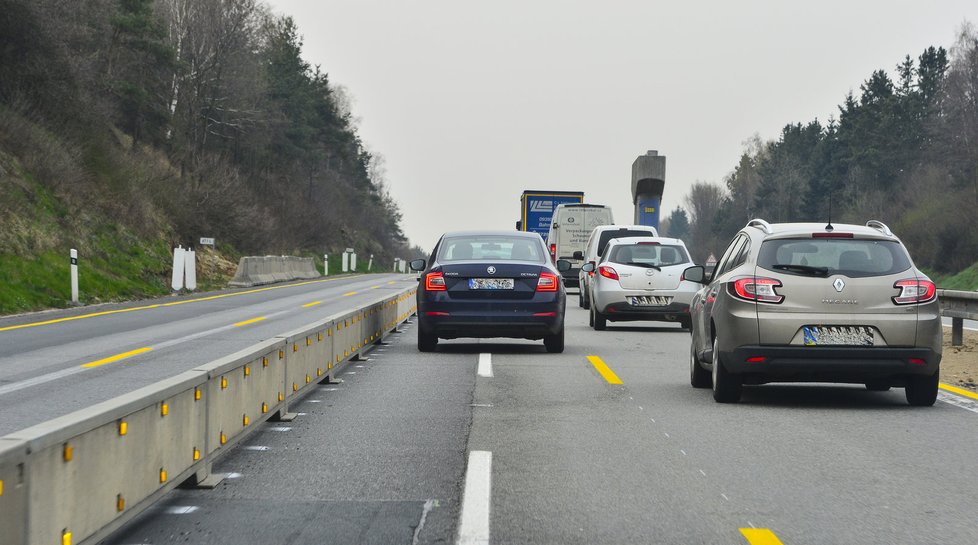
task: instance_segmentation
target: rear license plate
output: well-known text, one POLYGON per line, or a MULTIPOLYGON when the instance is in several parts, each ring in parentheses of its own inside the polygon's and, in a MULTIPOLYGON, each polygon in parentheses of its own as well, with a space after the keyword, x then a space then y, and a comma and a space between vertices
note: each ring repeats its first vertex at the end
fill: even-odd
POLYGON ((469 281, 469 290, 510 290, 514 289, 514 279, 504 278, 471 278, 469 281))
POLYGON ((808 346, 831 345, 858 346, 872 346, 874 342, 874 336, 870 327, 862 326, 804 326, 803 330, 804 336, 804 344, 808 346))
POLYGON ((635 306, 651 306, 656 307, 667 306, 671 303, 672 297, 656 296, 636 296, 627 298, 630 305, 635 306))

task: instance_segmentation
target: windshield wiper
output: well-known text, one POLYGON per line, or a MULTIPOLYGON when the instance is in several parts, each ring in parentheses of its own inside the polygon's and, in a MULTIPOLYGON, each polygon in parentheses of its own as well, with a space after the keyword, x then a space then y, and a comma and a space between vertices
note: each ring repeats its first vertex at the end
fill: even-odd
POLYGON ((659 271, 661 271, 661 267, 651 264, 647 263, 633 262, 629 262, 624 264, 627 265, 638 266, 648 268, 653 268, 659 271))
POLYGON ((772 268, 774 269, 787 271, 824 277, 828 276, 828 267, 817 267, 805 265, 789 264, 775 264, 772 268))

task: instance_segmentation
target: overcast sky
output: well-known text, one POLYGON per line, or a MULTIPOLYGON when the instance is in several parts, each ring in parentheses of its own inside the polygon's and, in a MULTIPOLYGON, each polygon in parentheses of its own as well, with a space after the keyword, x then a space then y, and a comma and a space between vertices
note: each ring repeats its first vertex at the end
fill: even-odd
POLYGON ((978 1, 743 1, 656 2, 648 0, 466 2, 458 0, 266 0, 276 13, 292 15, 304 37, 304 56, 352 94, 360 135, 370 150, 384 156, 390 190, 405 216, 402 225, 411 242, 428 250, 445 230, 490 228, 511 229, 519 218, 519 196, 524 189, 584 190, 588 202, 612 205, 617 223, 631 223, 633 211, 630 190, 631 163, 651 148, 668 157, 662 217, 681 204, 692 182, 721 182, 737 163, 745 141, 756 133, 765 139, 776 138, 784 124, 838 115, 836 106, 877 68, 891 73, 907 53, 916 58, 927 45, 951 47, 963 21, 978 22, 978 1))

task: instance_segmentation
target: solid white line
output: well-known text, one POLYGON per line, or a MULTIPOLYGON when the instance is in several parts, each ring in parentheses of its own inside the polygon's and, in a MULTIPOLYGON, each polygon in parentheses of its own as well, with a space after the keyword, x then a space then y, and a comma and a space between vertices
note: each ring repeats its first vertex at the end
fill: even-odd
POLYGON ((491 357, 491 353, 480 353, 478 363, 478 375, 482 377, 486 377, 490 378, 494 376, 493 375, 491 357))
POLYGON ((457 544, 462 545, 488 545, 490 529, 491 481, 491 473, 492 453, 488 451, 470 451, 464 486, 457 544))

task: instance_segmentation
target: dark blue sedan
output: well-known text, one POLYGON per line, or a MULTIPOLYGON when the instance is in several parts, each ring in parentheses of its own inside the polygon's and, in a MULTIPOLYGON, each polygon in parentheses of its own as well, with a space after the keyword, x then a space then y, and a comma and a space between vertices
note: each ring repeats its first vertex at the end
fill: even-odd
POLYGON ((417 300, 419 326, 418 347, 421 352, 434 351, 439 339, 507 337, 511 338, 542 339, 548 352, 558 353, 564 350, 564 317, 566 296, 559 271, 570 267, 570 263, 562 260, 552 264, 542 239, 536 233, 505 231, 479 231, 475 232, 450 232, 441 237, 433 250, 430 263, 422 259, 411 262, 412 270, 421 271, 417 300))

